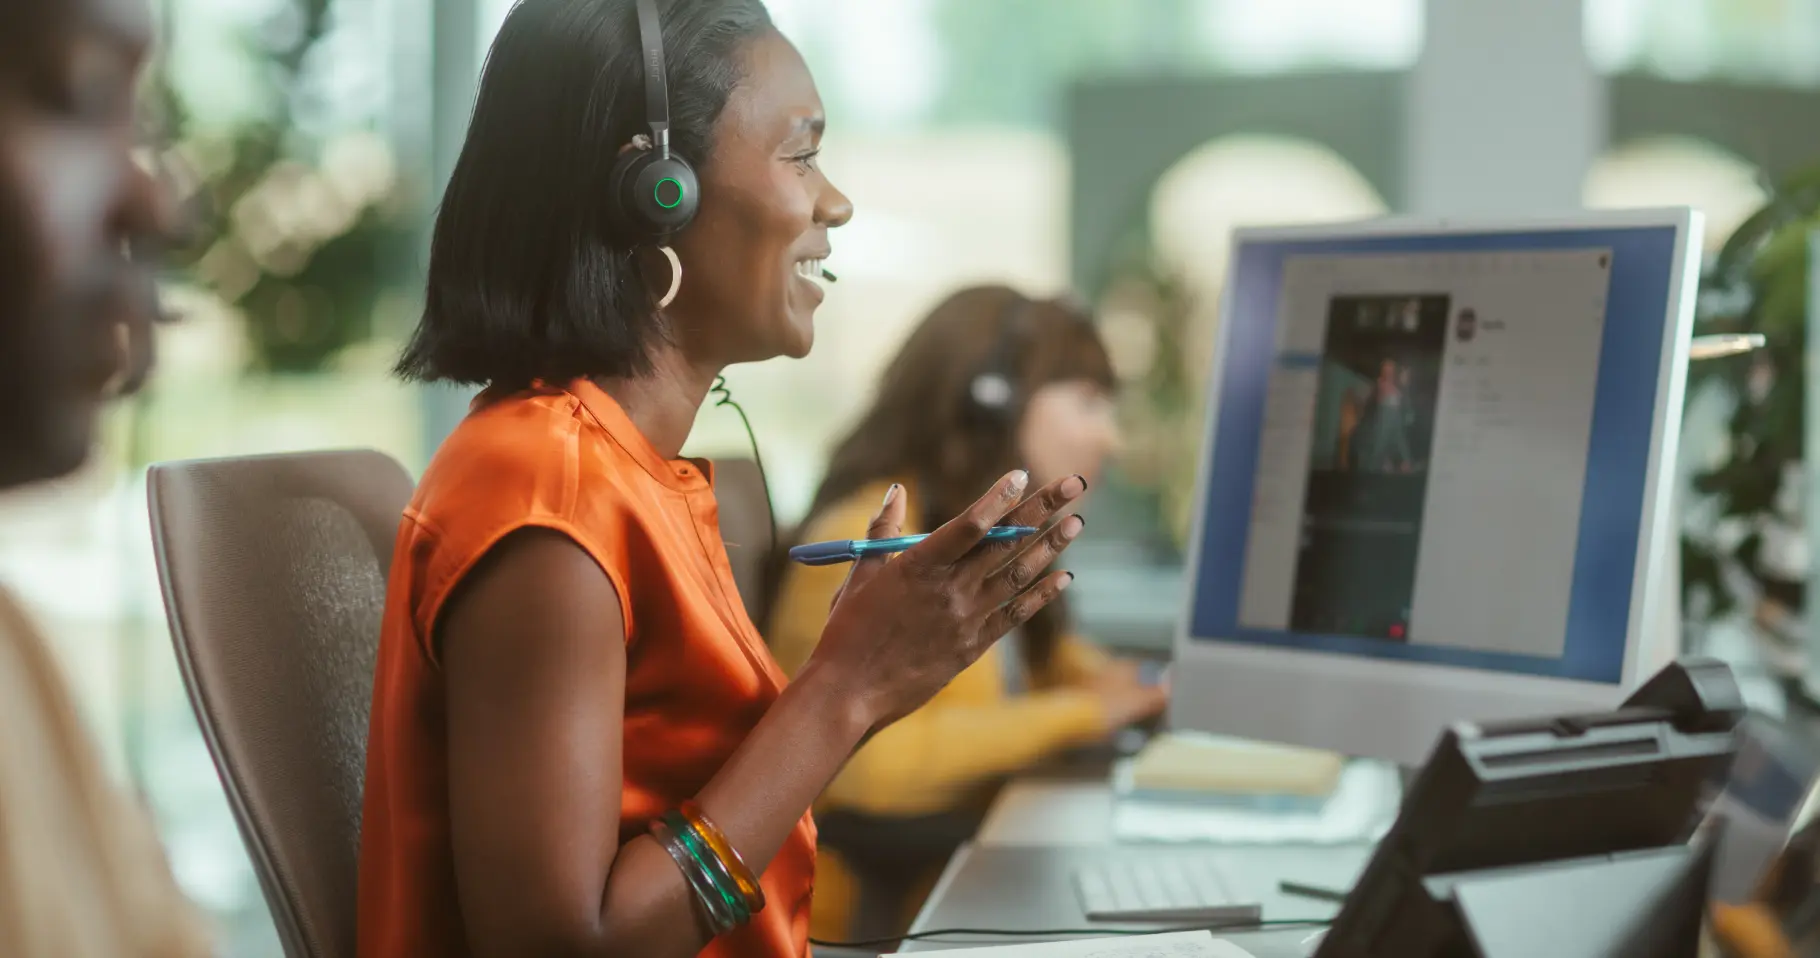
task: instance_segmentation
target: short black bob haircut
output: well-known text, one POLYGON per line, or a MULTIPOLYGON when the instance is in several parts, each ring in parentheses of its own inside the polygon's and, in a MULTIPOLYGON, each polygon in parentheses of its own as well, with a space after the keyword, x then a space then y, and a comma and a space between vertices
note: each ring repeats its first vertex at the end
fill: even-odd
MULTIPOLYGON (((520 0, 504 20, 485 65, 469 130, 435 222, 431 245, 424 316, 395 369, 403 378, 522 390, 537 380, 559 385, 581 377, 629 377, 650 372, 653 350, 666 336, 656 305, 657 295, 641 277, 630 241, 612 231, 606 184, 620 148, 648 128, 635 0, 520 0)), ((713 128, 743 74, 740 46, 773 27, 762 0, 659 0, 669 89, 673 150, 702 171, 711 154, 713 128)))

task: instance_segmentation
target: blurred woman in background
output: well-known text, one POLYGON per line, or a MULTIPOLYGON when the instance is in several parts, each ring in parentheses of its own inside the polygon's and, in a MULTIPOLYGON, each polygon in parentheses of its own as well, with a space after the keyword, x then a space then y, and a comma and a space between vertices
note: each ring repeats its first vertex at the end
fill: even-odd
MULTIPOLYGON (((95 447, 103 403, 137 388, 151 367, 151 321, 157 304, 151 272, 127 250, 143 255, 170 236, 173 210, 158 182, 132 157, 140 118, 133 93, 152 40, 152 12, 142 0, 8 0, 0 5, 0 409, 0 494, 67 476, 85 465, 95 447)), ((0 587, 0 954, 10 958, 200 958, 211 953, 209 929, 172 876, 148 810, 110 776, 48 640, 5 588, 0 587)))
MULTIPOLYGON (((984 483, 1012 468, 1026 468, 1037 484, 1077 474, 1092 481, 1119 443, 1111 362, 1090 317, 1067 304, 1029 299, 1007 287, 963 289, 938 306, 916 329, 885 373, 872 406, 838 447, 796 541, 863 538, 880 499, 895 482, 906 491, 910 532, 926 531, 971 501, 984 483)), ((946 854, 917 827, 953 814, 968 825, 997 781, 1067 748, 1103 742, 1122 728, 1160 713, 1167 692, 1141 682, 1136 664, 1116 661, 1071 633, 1067 608, 1058 600, 917 711, 872 738, 848 763, 818 804, 824 836, 813 927, 821 938, 896 933, 892 928, 852 926, 857 881, 838 851, 842 811, 899 824, 904 846, 932 847, 920 862, 897 856, 871 884, 896 884, 890 895, 866 888, 868 918, 880 906, 905 918, 926 878, 918 864, 938 865, 946 854)), ((847 573, 840 567, 783 567, 775 567, 768 636, 779 663, 794 674, 814 653, 832 599, 847 573)))

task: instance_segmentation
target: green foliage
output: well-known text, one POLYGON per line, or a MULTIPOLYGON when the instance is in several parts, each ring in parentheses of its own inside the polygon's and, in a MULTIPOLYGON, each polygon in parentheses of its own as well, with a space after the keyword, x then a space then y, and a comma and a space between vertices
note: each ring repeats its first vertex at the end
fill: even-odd
POLYGON ((1191 347, 1198 300, 1185 278, 1165 264, 1141 232, 1128 237, 1099 308, 1102 326, 1124 378, 1121 401, 1127 439, 1119 470, 1168 544, 1177 549, 1185 547, 1188 536, 1202 422, 1205 369, 1191 363, 1201 352, 1191 347), (1124 344, 1134 339, 1142 346, 1136 351, 1143 364, 1135 369, 1124 344))
POLYGON ((1694 479, 1695 492, 1717 498, 1722 516, 1745 523, 1746 535, 1729 556, 1719 555, 1711 545, 1685 538, 1683 545, 1683 583, 1685 592, 1704 591, 1714 599, 1714 614, 1732 609, 1738 600, 1721 576, 1727 558, 1734 561, 1755 579, 1759 588, 1800 601, 1800 588, 1760 562, 1763 526, 1791 520, 1778 505, 1789 469, 1803 461, 1808 312, 1810 300, 1811 243, 1820 227, 1820 167, 1789 178, 1730 238, 1702 280, 1703 301, 1741 304, 1707 309, 1705 326, 1718 331, 1763 333, 1767 347, 1747 358, 1696 364, 1690 372, 1690 387, 1721 381, 1738 400, 1729 424, 1730 458, 1694 479))
POLYGON ((251 372, 284 374, 317 372, 345 349, 372 337, 375 307, 399 281, 416 236, 405 184, 398 176, 389 150, 377 137, 354 135, 313 140, 300 134, 295 123, 298 103, 308 98, 306 71, 313 52, 327 34, 333 0, 286 0, 262 31, 245 39, 271 87, 271 114, 223 131, 195 130, 166 69, 154 71, 152 96, 165 122, 166 157, 195 188, 186 205, 186 237, 170 251, 168 267, 237 310, 246 319, 251 372))

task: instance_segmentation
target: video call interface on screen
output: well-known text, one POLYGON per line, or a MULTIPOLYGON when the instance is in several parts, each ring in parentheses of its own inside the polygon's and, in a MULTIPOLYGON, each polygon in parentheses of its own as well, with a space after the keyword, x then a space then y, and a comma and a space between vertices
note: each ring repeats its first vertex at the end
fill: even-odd
POLYGON ((1622 665, 1675 247, 1674 229, 1654 227, 1534 234, 1257 242, 1242 248, 1237 262, 1204 516, 1191 635, 1611 682, 1622 665))

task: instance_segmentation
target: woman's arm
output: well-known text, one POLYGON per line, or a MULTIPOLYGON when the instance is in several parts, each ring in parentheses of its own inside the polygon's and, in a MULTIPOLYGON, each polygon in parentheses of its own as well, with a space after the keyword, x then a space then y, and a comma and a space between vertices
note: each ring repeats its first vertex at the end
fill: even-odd
POLYGON ((952 686, 921 708, 865 742, 826 791, 825 801, 840 808, 881 816, 914 816, 955 809, 983 784, 1029 767, 1063 749, 1103 741, 1110 731, 1108 715, 1099 695, 1086 689, 1038 692, 991 702, 957 701, 952 686))
MULTIPOLYGON (((643 835, 619 844, 626 660, 624 624, 616 591, 604 572, 577 544, 555 532, 525 530, 507 538, 464 580, 435 633, 446 675, 450 813, 455 879, 472 953, 483 958, 558 958, 630 955, 659 958, 694 956, 711 938, 680 872, 657 844, 643 835)), ((798 820, 864 735, 917 709, 1002 636, 1056 598, 1072 577, 1046 571, 1081 528, 1072 517, 1021 544, 986 543, 982 537, 1002 520, 1039 527, 1086 489, 1077 476, 1024 500, 1026 476, 1011 474, 964 514, 894 560, 867 559, 854 564, 815 655, 696 798, 749 865, 762 873, 798 820)), ((903 497, 893 493, 870 528, 873 536, 896 535, 904 518, 903 497)))
MULTIPOLYGON (((1107 733, 1107 717, 1098 695, 1086 690, 1047 691, 1006 699, 998 689, 1000 678, 989 660, 974 665, 922 707, 865 742, 837 775, 823 797, 832 805, 876 815, 918 815, 953 809, 984 782, 1025 768, 1060 750, 1101 740, 1107 733)), ((793 674, 812 658, 831 599, 841 587, 847 571, 841 566, 790 566, 781 578, 768 638, 779 664, 793 674)), ((804 541, 865 537, 871 508, 878 504, 866 491, 837 504, 805 526, 804 541)))
POLYGON ((1065 634, 1055 645, 1050 661, 1041 674, 1033 677, 1034 683, 1041 688, 1066 687, 1096 687, 1112 672, 1128 674, 1134 682, 1139 674, 1135 664, 1116 660, 1097 645, 1075 634, 1065 634))
MULTIPOLYGON (((693 956, 711 940, 684 877, 663 849, 647 836, 620 845, 621 761, 626 663, 624 625, 615 588, 591 557, 571 540, 554 532, 528 530, 507 538, 474 570, 444 615, 439 635, 448 693, 450 814, 459 900, 475 956, 693 956)), ((761 872, 867 730, 867 718, 811 666, 785 690, 736 753, 696 798, 756 872, 761 872)))
MULTIPOLYGON (((1052 666, 1036 679, 1037 691, 1010 698, 1001 696, 997 671, 986 663, 976 664, 921 708, 864 743, 828 788, 823 799, 834 806, 875 815, 920 815, 951 809, 970 797, 981 784, 1024 769, 1064 749, 1100 742, 1125 723, 1147 717, 1146 706, 1130 702, 1142 696, 1109 679, 1127 674, 1130 687, 1138 686, 1136 666, 1121 666, 1092 644, 1072 635, 1057 644, 1052 666)), ((791 566, 782 577, 768 638, 779 662, 791 672, 812 658, 828 606, 847 573, 839 566, 791 566)), ((803 534, 808 541, 866 536, 868 496, 860 492, 809 523, 803 534)))
POLYGON ((1167 706, 1167 689, 1141 684, 1135 663, 1113 660, 1083 643, 1084 648, 1108 664, 1080 685, 1045 688, 1017 696, 993 699, 979 694, 976 682, 998 685, 998 671, 975 665, 920 709, 866 741, 826 791, 825 800, 837 806, 876 815, 920 815, 955 808, 984 783, 1027 768, 1063 749, 1101 742, 1120 729, 1155 716, 1167 706))

